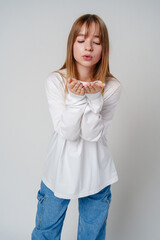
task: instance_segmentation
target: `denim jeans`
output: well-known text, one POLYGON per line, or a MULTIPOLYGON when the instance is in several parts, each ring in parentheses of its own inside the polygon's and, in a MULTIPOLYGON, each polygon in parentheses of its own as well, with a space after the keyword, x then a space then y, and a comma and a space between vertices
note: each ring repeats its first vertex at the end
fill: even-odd
MULTIPOLYGON (((64 220, 69 203, 71 199, 64 199, 56 197, 52 191, 45 185, 43 181, 41 181, 41 186, 38 192, 37 197, 38 200, 36 217, 35 222, 35 226, 32 232, 31 236, 31 240, 61 240, 61 233, 63 225, 64 220)), ((77 240, 105 240, 106 232, 106 228, 108 213, 109 208, 111 200, 111 185, 109 185, 103 189, 95 194, 85 197, 78 198, 78 206, 79 214, 78 225, 77 240)))

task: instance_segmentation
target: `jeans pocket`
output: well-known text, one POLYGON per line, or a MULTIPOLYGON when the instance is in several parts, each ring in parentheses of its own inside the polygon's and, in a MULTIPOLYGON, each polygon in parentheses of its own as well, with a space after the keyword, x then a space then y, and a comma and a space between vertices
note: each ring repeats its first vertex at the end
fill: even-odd
POLYGON ((43 193, 41 192, 43 191, 39 190, 37 196, 38 201, 41 203, 43 202, 46 197, 47 196, 43 193))
POLYGON ((46 196, 45 194, 40 191, 42 190, 39 190, 37 196, 38 202, 37 207, 36 222, 36 226, 39 230, 42 226, 42 221, 44 213, 44 207, 46 196))
POLYGON ((110 206, 112 196, 111 191, 110 189, 107 193, 107 194, 105 198, 109 206, 110 206))

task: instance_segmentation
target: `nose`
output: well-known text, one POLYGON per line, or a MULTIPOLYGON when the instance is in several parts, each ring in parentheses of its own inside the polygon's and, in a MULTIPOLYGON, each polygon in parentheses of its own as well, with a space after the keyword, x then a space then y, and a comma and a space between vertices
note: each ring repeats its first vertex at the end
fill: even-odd
POLYGON ((87 44, 86 42, 85 49, 91 51, 92 49, 92 44, 88 42, 87 44))

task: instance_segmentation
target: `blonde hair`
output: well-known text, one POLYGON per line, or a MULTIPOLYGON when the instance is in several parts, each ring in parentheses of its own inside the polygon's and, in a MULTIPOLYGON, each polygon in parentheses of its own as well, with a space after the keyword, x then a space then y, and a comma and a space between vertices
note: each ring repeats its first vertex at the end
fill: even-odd
MULTIPOLYGON (((91 79, 95 80, 99 80, 105 83, 107 83, 108 79, 108 77, 111 77, 116 78, 110 73, 109 64, 109 37, 107 28, 103 20, 98 16, 94 14, 87 14, 80 16, 73 24, 68 37, 67 46, 67 54, 65 62, 61 68, 53 72, 59 72, 62 76, 67 78, 66 79, 65 92, 65 98, 68 91, 67 86, 67 81, 69 77, 78 79, 78 74, 76 66, 76 62, 73 55, 73 45, 80 30, 83 24, 86 24, 86 28, 87 32, 86 34, 88 34, 88 30, 91 23, 93 22, 100 27, 99 28, 100 41, 102 45, 102 54, 101 58, 97 64, 96 65, 92 74, 91 79), (62 73, 58 71, 63 69, 66 69, 66 75, 64 76, 63 73, 62 73)), ((103 96, 104 89, 103 87, 102 94, 103 96)))

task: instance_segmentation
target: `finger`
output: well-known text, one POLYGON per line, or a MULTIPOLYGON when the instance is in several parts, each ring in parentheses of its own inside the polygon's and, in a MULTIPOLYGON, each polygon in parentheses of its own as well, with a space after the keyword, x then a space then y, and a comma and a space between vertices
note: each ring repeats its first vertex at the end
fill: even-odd
POLYGON ((91 88, 90 90, 90 87, 87 85, 84 86, 85 92, 89 93, 87 92, 90 92, 91 88))
POLYGON ((103 89, 104 88, 104 84, 100 84, 102 83, 98 84, 95 84, 95 87, 98 91, 103 89))
POLYGON ((77 80, 72 80, 72 82, 70 84, 71 89, 72 89, 76 86, 77 82, 77 80))
POLYGON ((97 87, 94 83, 92 86, 92 90, 97 91, 97 87))
POLYGON ((78 81, 76 81, 76 84, 74 86, 75 89, 79 88, 81 86, 82 88, 82 84, 78 81))
POLYGON ((77 83, 75 87, 74 88, 76 92, 81 92, 81 89, 83 89, 83 85, 81 83, 77 83))
POLYGON ((68 83, 71 83, 73 81, 71 77, 68 78, 68 83))
POLYGON ((91 93, 96 93, 100 91, 101 89, 101 87, 100 87, 94 83, 87 84, 88 86, 86 88, 86 92, 91 93))
POLYGON ((83 89, 81 85, 79 85, 77 89, 77 91, 81 92, 82 88, 83 89))
POLYGON ((83 86, 81 89, 81 95, 84 95, 84 91, 85 93, 83 86))
POLYGON ((94 83, 90 83, 89 85, 89 89, 92 93, 93 92, 97 91, 97 89, 94 83))
POLYGON ((96 85, 103 88, 105 85, 105 83, 95 83, 95 85, 96 85))
POLYGON ((89 88, 91 88, 93 85, 93 83, 90 83, 90 82, 85 85, 85 86, 89 88))
POLYGON ((105 87, 105 83, 101 83, 103 84, 100 84, 100 87, 104 88, 105 87))

